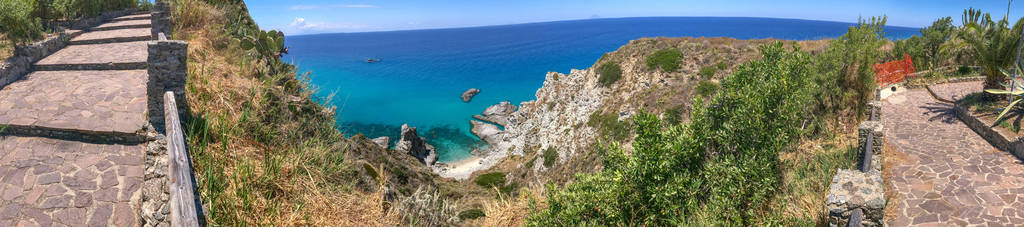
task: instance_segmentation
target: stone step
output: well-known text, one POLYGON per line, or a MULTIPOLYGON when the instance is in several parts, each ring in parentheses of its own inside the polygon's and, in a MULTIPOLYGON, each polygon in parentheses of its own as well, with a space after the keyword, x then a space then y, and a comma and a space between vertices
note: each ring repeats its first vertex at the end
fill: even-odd
POLYGON ((145 69, 148 56, 148 46, 146 41, 137 41, 135 42, 124 42, 100 44, 76 45, 70 45, 37 62, 34 66, 35 70, 45 71, 66 70, 116 70, 145 69))
POLYGON ((152 39, 151 29, 147 27, 148 28, 138 28, 124 29, 88 32, 77 36, 71 39, 69 43, 71 45, 102 44, 109 43, 122 42, 145 41, 152 39))
POLYGON ((146 28, 151 27, 151 19, 134 19, 136 20, 131 20, 115 21, 103 24, 96 27, 90 29, 90 31, 102 31, 122 29, 137 28, 146 28))
POLYGON ((149 140, 145 134, 141 133, 108 132, 102 131, 95 131, 71 129, 46 127, 26 125, 18 125, 12 124, 5 127, 4 131, 0 132, 0 135, 5 136, 39 137, 57 139, 95 143, 141 144, 149 140))
POLYGON ((44 137, 94 142, 138 143, 146 141, 146 137, 142 133, 147 122, 145 117, 146 105, 146 83, 148 75, 145 70, 113 70, 109 71, 39 71, 31 73, 23 79, 6 86, 0 90, 0 124, 8 126, 3 133, 10 135, 44 137))
POLYGON ((110 20, 112 22, 118 21, 135 20, 143 20, 143 19, 147 20, 151 19, 151 13, 147 12, 143 14, 136 14, 118 17, 110 20))
POLYGON ((63 71, 86 70, 131 70, 146 69, 148 65, 144 62, 127 62, 125 63, 102 63, 80 64, 57 64, 35 65, 33 69, 37 71, 63 71))

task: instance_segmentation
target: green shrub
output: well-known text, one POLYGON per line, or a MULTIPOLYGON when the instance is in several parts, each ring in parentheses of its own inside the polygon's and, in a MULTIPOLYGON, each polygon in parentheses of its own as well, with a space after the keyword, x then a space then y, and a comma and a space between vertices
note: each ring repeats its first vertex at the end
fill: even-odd
POLYGON ((627 122, 619 122, 617 114, 613 113, 602 114, 601 112, 596 111, 590 115, 588 120, 587 125, 598 129, 603 138, 615 141, 621 141, 623 140, 632 133, 632 125, 627 122))
POLYGON ((680 124, 682 120, 682 117, 685 106, 683 105, 677 105, 677 106, 670 108, 666 109, 666 110, 663 115, 664 115, 664 121, 667 125, 671 126, 680 124))
POLYGON ((701 68, 699 72, 700 76, 704 79, 709 79, 713 78, 716 73, 718 69, 714 67, 712 67, 708 66, 710 67, 705 67, 701 68))
POLYGON ((598 69, 599 74, 600 73, 599 79, 599 83, 606 87, 621 79, 622 73, 621 67, 614 61, 604 62, 598 69))
POLYGON ((519 187, 518 183, 514 182, 512 182, 504 186, 502 186, 498 188, 500 193, 503 194, 507 195, 511 195, 511 193, 519 189, 519 187))
POLYGON ((11 42, 14 46, 21 46, 43 37, 43 29, 41 24, 41 20, 33 15, 35 11, 35 7, 32 0, 0 0, 0 16, 0 30, 11 42))
POLYGON ((846 33, 837 39, 830 41, 829 47, 814 57, 813 62, 815 71, 807 74, 812 80, 810 84, 814 99, 811 104, 814 108, 814 115, 841 114, 840 116, 855 117, 861 116, 868 101, 873 98, 874 90, 876 86, 874 78, 875 72, 871 66, 880 61, 885 54, 880 49, 885 42, 882 30, 886 21, 884 17, 867 20, 862 20, 855 26, 850 27, 846 33))
POLYGON ((505 173, 499 172, 492 172, 488 173, 478 176, 474 182, 478 185, 486 188, 499 187, 505 184, 506 180, 505 173))
POLYGON ((481 217, 485 217, 486 216, 484 212, 480 209, 471 209, 460 212, 458 216, 461 220, 468 220, 477 219, 481 217))
POLYGON ((698 94, 703 97, 709 97, 715 93, 718 90, 719 86, 717 83, 710 81, 700 81, 696 87, 695 89, 698 94))
POLYGON ((647 64, 648 68, 652 69, 656 69, 660 67, 663 71, 671 73, 677 71, 679 68, 679 63, 683 56, 681 51, 677 49, 662 49, 649 56, 647 59, 647 64))
POLYGON ((642 112, 634 118, 637 134, 631 153, 617 146, 605 147, 604 169, 589 175, 577 175, 576 180, 561 188, 548 184, 547 209, 537 210, 527 220, 527 225, 536 226, 566 225, 659 226, 694 225, 756 225, 776 192, 780 178, 778 153, 791 147, 801 131, 799 127, 805 104, 808 98, 806 75, 811 73, 810 58, 804 52, 787 50, 779 42, 761 47, 763 58, 742 64, 733 75, 725 78, 722 83, 722 94, 714 97, 704 106, 702 99, 696 99, 690 123, 662 130, 661 122, 652 115, 642 112))
POLYGON ((973 72, 973 69, 968 66, 959 66, 957 70, 957 73, 961 75, 964 75, 969 74, 973 72))
POLYGON ((544 150, 543 155, 542 153, 544 160, 543 165, 547 168, 549 168, 553 166, 553 165, 556 161, 558 157, 558 153, 555 151, 553 147, 548 147, 548 148, 544 150))
POLYGON ((719 70, 724 70, 728 68, 728 66, 726 62, 722 61, 721 61, 717 63, 716 66, 718 69, 719 70))

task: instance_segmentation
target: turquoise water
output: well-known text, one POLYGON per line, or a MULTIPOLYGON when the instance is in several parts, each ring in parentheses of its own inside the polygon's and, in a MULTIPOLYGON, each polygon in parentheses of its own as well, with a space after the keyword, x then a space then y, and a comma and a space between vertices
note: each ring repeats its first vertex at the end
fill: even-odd
MULTIPOLYGON (((769 38, 796 40, 834 38, 843 34, 851 24, 847 23, 803 20, 760 18, 661 17, 582 20, 467 28, 382 32, 325 34, 285 37, 290 50, 284 59, 298 65, 301 71, 312 71, 311 79, 324 96, 336 92, 331 102, 339 108, 338 118, 339 126, 348 136, 359 132, 369 137, 390 136, 394 142, 399 136, 400 126, 405 123, 418 128, 420 134, 439 149, 439 161, 446 162, 466 158, 474 147, 486 146, 470 132, 470 119, 490 105, 507 100, 515 104, 532 99, 548 71, 567 73, 572 69, 588 68, 605 53, 612 51, 634 39, 659 36, 732 37, 740 39, 769 38), (460 93, 470 88, 482 90, 470 103, 462 103, 460 93), (381 59, 376 63, 366 63, 366 59, 381 59)), ((916 28, 887 27, 886 36, 892 38, 904 38, 918 33, 916 28)))

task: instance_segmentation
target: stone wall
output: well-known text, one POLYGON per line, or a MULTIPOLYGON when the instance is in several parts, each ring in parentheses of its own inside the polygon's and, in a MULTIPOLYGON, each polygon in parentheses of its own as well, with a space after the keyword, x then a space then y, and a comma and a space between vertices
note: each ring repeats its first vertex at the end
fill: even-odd
POLYGON ((177 40, 167 40, 161 32, 158 40, 148 42, 148 55, 147 108, 149 121, 159 132, 163 132, 164 121, 163 98, 164 91, 170 91, 174 92, 177 103, 179 114, 181 119, 186 119, 188 111, 185 93, 185 87, 187 75, 187 54, 188 42, 177 40))
MULTIPOLYGON (((884 141, 885 138, 882 123, 879 121, 863 121, 858 128, 858 144, 857 148, 858 154, 858 160, 863 160, 864 152, 867 140, 868 133, 871 132, 873 137, 871 166, 873 170, 880 171, 882 163, 881 158, 884 141)), ((864 164, 860 164, 859 167, 864 164)))
POLYGON ((876 99, 868 103, 866 116, 867 120, 861 123, 858 128, 858 143, 857 147, 859 164, 857 170, 838 170, 830 185, 825 206, 829 213, 827 220, 830 226, 846 226, 858 209, 864 215, 860 218, 862 226, 882 226, 884 221, 884 208, 886 203, 884 182, 881 175, 882 167, 882 149, 885 143, 885 138, 882 122, 878 121, 881 116, 881 102, 876 99), (859 170, 867 163, 864 158, 866 149, 871 152, 870 168, 866 173, 859 170), (867 141, 870 133, 872 140, 871 146, 867 148, 867 141), (875 113, 873 117, 871 114, 873 109, 875 113))
POLYGON ((170 208, 168 203, 170 196, 167 185, 168 164, 166 136, 154 133, 156 139, 147 144, 145 167, 145 178, 142 188, 142 195, 143 199, 141 207, 142 211, 143 226, 170 226, 170 208))
POLYGON ((162 33, 170 37, 171 32, 170 13, 169 11, 170 7, 168 2, 161 0, 155 0, 153 8, 151 14, 151 30, 153 39, 159 39, 159 34, 162 33))
POLYGON ((849 220, 851 215, 855 209, 861 209, 864 215, 862 225, 865 226, 882 226, 884 217, 884 207, 886 203, 884 195, 884 182, 881 176, 880 172, 874 170, 866 173, 858 170, 846 170, 840 169, 833 178, 826 201, 826 208, 829 212, 828 223, 833 226, 847 226, 849 220))
POLYGON ((1024 138, 1018 137, 1014 137, 1010 135, 1005 135, 992 128, 993 122, 986 122, 976 116, 971 114, 967 107, 957 102, 954 107, 954 112, 957 117, 976 133, 994 146, 1002 150, 1007 151, 1014 155, 1018 158, 1024 160, 1024 138))

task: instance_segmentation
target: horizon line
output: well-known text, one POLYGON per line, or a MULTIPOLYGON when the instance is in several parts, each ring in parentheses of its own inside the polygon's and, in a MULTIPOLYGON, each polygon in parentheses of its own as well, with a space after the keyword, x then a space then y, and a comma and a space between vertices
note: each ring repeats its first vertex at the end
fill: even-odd
MULTIPOLYGON (((598 20, 627 19, 660 18, 734 18, 757 19, 777 19, 786 20, 805 21, 828 22, 837 23, 856 24, 859 22, 850 22, 823 20, 790 18, 768 17, 755 17, 733 16, 644 16, 640 17, 620 17, 598 18, 577 19, 545 21, 504 24, 487 25, 456 27, 434 28, 412 29, 383 30, 379 31, 345 32, 330 32, 314 33, 294 35, 285 35, 290 37, 305 36, 342 34, 355 34, 376 33, 397 32, 420 31, 443 30, 469 29, 495 27, 509 26, 528 25, 565 22, 572 22, 598 20)), ((885 25, 886 28, 899 28, 922 29, 919 27, 903 26, 895 25, 885 25)))

